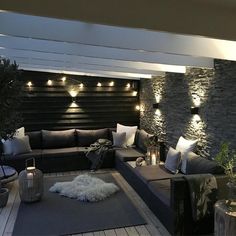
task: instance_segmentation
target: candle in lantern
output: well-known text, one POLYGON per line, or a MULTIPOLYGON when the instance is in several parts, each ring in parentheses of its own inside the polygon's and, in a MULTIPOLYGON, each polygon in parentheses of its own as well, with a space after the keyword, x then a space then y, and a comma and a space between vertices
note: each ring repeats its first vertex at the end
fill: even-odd
POLYGON ((157 155, 153 154, 151 156, 151 161, 152 165, 155 165, 156 163, 156 156, 157 155))
POLYGON ((33 186, 33 173, 29 172, 28 174, 27 172, 27 182, 28 188, 32 188, 33 186))

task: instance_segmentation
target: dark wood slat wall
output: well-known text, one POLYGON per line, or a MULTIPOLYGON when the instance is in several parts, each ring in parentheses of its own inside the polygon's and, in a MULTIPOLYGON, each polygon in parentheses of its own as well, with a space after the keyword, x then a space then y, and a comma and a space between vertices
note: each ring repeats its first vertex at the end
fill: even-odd
POLYGON ((58 130, 74 128, 85 129, 94 129, 108 127, 116 127, 117 123, 128 125, 139 125, 139 112, 135 108, 139 103, 139 92, 135 96, 134 92, 139 90, 139 81, 135 80, 116 79, 108 78, 67 75, 65 83, 61 79, 64 75, 53 73, 39 72, 23 71, 22 78, 24 85, 24 93, 21 110, 23 117, 23 124, 27 131, 31 131, 44 129, 53 130, 58 130), (76 103, 72 103, 72 98, 69 92, 72 88, 79 91, 76 97, 76 103), (109 86, 110 81, 114 81, 114 86, 109 86), (52 85, 48 85, 48 80, 52 80, 52 85), (83 83, 84 87, 80 89, 79 84, 83 83), (102 87, 97 86, 98 82, 102 83, 102 87), (32 82, 32 86, 26 85, 30 81, 32 82), (128 82, 131 88, 126 87, 128 82))

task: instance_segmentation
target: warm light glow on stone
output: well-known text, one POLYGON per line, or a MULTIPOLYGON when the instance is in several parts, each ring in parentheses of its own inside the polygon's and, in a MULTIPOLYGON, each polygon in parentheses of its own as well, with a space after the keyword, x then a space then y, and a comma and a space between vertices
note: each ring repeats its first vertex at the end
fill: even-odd
POLYGON ((78 91, 74 90, 70 90, 69 93, 71 96, 72 97, 76 97, 78 93, 78 91))
POLYGON ((61 78, 62 82, 65 82, 66 81, 66 77, 64 76, 61 78))
POLYGON ((97 84, 98 87, 101 87, 102 85, 99 81, 97 84))
POLYGON ((140 109, 140 105, 136 105, 135 108, 138 112, 140 109))
POLYGON ((80 83, 79 87, 82 88, 84 87, 84 84, 82 83, 80 83))
POLYGON ((109 84, 109 86, 114 86, 114 81, 111 81, 109 84))
POLYGON ((132 95, 135 96, 137 96, 137 91, 133 91, 132 95))
POLYGON ((50 87, 52 84, 52 80, 48 80, 47 83, 50 87))

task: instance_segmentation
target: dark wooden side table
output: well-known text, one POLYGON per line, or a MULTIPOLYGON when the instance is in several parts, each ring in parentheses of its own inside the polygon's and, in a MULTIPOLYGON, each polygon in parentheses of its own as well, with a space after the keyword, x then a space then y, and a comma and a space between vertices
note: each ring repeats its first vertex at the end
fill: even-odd
POLYGON ((231 236, 236 235, 236 212, 229 211, 225 203, 225 200, 219 200, 221 201, 217 201, 215 205, 215 211, 214 226, 215 236, 231 236))

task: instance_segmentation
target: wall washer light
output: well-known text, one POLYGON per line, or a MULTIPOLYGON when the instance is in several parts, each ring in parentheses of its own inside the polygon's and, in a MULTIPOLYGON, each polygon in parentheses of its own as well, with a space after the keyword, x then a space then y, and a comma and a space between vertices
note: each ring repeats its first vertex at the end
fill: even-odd
POLYGON ((66 80, 66 76, 64 76, 61 78, 62 82, 65 82, 66 80))
POLYGON ((191 107, 190 112, 191 110, 191 114, 199 114, 199 107, 191 107))
POLYGON ((28 87, 31 87, 32 86, 32 82, 30 80, 27 84, 28 87))
POLYGON ((140 109, 140 105, 136 105, 135 108, 138 112, 140 109))
POLYGON ((131 86, 130 83, 127 83, 126 86, 128 88, 132 87, 131 86))
POLYGON ((102 85, 99 81, 97 84, 98 87, 101 87, 102 85))
POLYGON ((79 87, 82 88, 84 87, 84 84, 82 83, 80 83, 79 87))
POLYGON ((137 96, 138 91, 137 93, 137 91, 133 91, 132 95, 135 96, 137 96))
POLYGON ((109 86, 114 86, 114 81, 111 81, 109 84, 109 86))
POLYGON ((50 87, 52 84, 52 80, 48 80, 47 83, 50 87))
POLYGON ((154 103, 153 106, 154 109, 158 109, 159 107, 159 103, 154 103))

